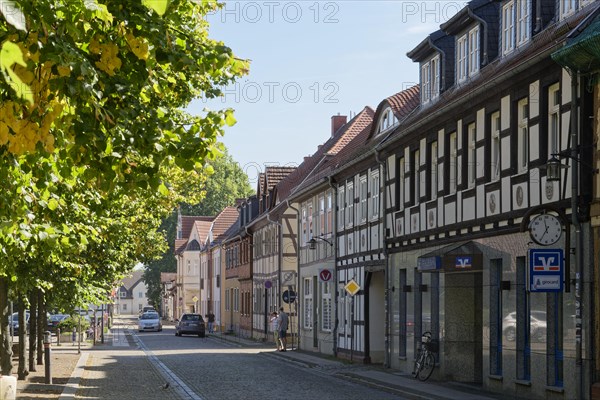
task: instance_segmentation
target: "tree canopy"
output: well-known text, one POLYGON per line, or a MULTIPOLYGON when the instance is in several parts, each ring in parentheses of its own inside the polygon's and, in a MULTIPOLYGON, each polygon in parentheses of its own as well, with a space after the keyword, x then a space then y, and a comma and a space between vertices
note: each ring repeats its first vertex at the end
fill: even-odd
MULTIPOLYGON (((248 71, 248 62, 235 57, 231 49, 221 42, 209 38, 205 15, 219 7, 215 2, 183 0, 102 1, 91 0, 4 1, 0 10, 0 157, 0 317, 6 313, 5 299, 9 289, 20 300, 32 287, 51 293, 57 302, 69 303, 74 293, 81 299, 106 296, 106 291, 139 261, 147 262, 164 251, 164 236, 157 230, 162 220, 181 202, 197 203, 205 191, 197 184, 205 179, 208 161, 215 157, 218 139, 226 126, 234 124, 233 110, 206 110, 200 115, 191 115, 182 110, 196 97, 212 98, 221 95, 220 89, 248 71)), ((0 318, 1 333, 6 333, 6 318, 0 318)), ((2 373, 7 373, 6 362, 2 360, 2 373)), ((4 350, 0 355, 6 361, 4 350)))

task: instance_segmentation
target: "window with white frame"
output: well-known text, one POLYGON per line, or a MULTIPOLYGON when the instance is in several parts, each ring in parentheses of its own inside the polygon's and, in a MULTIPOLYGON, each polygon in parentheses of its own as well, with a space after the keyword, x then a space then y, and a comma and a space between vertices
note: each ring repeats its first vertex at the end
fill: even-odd
POLYGON ((304 290, 303 303, 304 301, 303 325, 304 329, 312 329, 313 300, 312 278, 304 278, 304 290))
POLYGON ((480 33, 479 26, 476 26, 461 36, 457 38, 456 47, 456 73, 457 81, 461 82, 478 73, 480 65, 480 33))
POLYGON ((500 113, 496 112, 491 115, 491 143, 490 156, 491 160, 490 167, 490 179, 494 181, 498 180, 500 176, 500 113))
POLYGON ((319 199, 319 223, 318 232, 320 236, 323 236, 325 233, 326 224, 325 219, 325 200, 324 196, 320 196, 319 199))
POLYGON ((420 150, 415 150, 413 154, 413 168, 414 190, 414 204, 418 204, 421 195, 420 174, 420 150))
POLYGON ((360 177, 359 182, 360 186, 359 187, 360 193, 359 191, 360 204, 358 212, 359 214, 358 220, 361 224, 366 222, 367 218, 368 192, 367 180, 367 176, 365 175, 360 177))
POLYGON ((390 108, 387 108, 382 114, 379 123, 377 134, 387 131, 398 123, 398 121, 393 112, 390 108))
POLYGON ((430 170, 431 177, 430 179, 431 199, 434 200, 437 198, 438 184, 438 146, 437 141, 433 141, 430 146, 431 164, 431 172, 430 170))
POLYGON ((531 11, 530 13, 531 2, 528 0, 517 0, 516 7, 516 43, 518 47, 529 41, 531 33, 531 24, 530 19, 531 11))
POLYGON ((456 48, 457 72, 457 81, 460 82, 465 80, 468 76, 468 67, 467 62, 468 44, 467 34, 457 38, 456 48))
POLYGON ((467 130, 467 145, 468 149, 467 162, 468 188, 474 187, 475 183, 476 175, 476 156, 475 133, 475 124, 469 124, 467 130))
POLYGON ((425 104, 438 97, 439 93, 440 75, 440 59, 438 54, 426 62, 422 63, 421 68, 421 95, 422 103, 425 104))
POLYGON ((303 205, 301 209, 301 219, 302 239, 302 245, 306 245, 308 241, 307 236, 307 212, 306 205, 303 205))
POLYGON ((345 186, 339 186, 338 189, 338 210, 337 214, 338 230, 343 230, 343 229, 345 225, 345 208, 346 203, 345 192, 345 186))
POLYGON ((549 117, 548 125, 549 129, 548 142, 548 148, 549 154, 554 154, 559 153, 560 149, 560 97, 559 84, 558 83, 549 87, 548 92, 548 119, 549 117))
POLYGON ((398 187, 398 200, 397 198, 398 206, 398 210, 403 210, 405 201, 406 200, 405 195, 406 190, 405 189, 405 161, 404 157, 398 158, 398 182, 397 180, 398 187))
POLYGON ((566 17, 572 14, 576 11, 578 4, 578 0, 559 0, 560 2, 560 17, 561 19, 566 17))
POLYGON ((308 236, 307 240, 311 240, 312 239, 314 235, 313 216, 313 203, 312 198, 308 203, 308 217, 307 215, 308 221, 308 236))
POLYGON ((320 282, 321 288, 321 329, 324 331, 332 331, 332 292, 331 288, 332 284, 329 282, 320 282))
POLYGON ((332 233, 333 217, 333 210, 332 195, 331 191, 327 193, 326 198, 326 206, 325 233, 328 235, 332 233))
POLYGON ((449 135, 449 193, 456 193, 457 188, 458 184, 458 156, 457 139, 457 135, 455 131, 449 135))
POLYGON ((502 10, 502 54, 505 55, 510 53, 514 50, 515 46, 515 6, 514 1, 510 1, 503 5, 502 10))
POLYGON ((519 101, 517 105, 518 123, 518 171, 522 173, 526 172, 528 168, 529 154, 529 142, 528 119, 529 116, 528 99, 524 98, 519 101))
POLYGON ((372 219, 376 219, 379 217, 380 199, 380 180, 379 171, 377 170, 371 173, 371 201, 370 214, 372 219))
POLYGON ((353 182, 348 182, 346 188, 346 211, 345 215, 346 219, 346 227, 352 227, 354 222, 354 187, 353 182))

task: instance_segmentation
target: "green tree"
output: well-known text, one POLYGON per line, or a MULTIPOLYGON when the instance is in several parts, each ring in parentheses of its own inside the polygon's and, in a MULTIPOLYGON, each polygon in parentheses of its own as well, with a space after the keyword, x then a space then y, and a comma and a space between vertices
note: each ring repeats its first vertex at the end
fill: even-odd
MULTIPOLYGON (((182 202, 180 209, 183 215, 195 215, 214 216, 226 207, 235 204, 236 199, 249 197, 252 193, 252 189, 248 181, 248 177, 238 164, 224 147, 222 153, 208 163, 213 172, 206 179, 204 183, 198 183, 205 195, 201 202, 193 204, 182 202)), ((143 277, 148 289, 148 296, 151 303, 158 306, 161 300, 161 289, 160 276, 161 272, 176 272, 176 261, 173 257, 177 223, 177 210, 163 220, 160 229, 163 233, 168 243, 168 250, 158 259, 147 264, 143 277)))
POLYGON ((146 262, 164 250, 163 236, 157 232, 160 221, 181 201, 197 202, 201 191, 189 183, 201 181, 206 172, 205 160, 211 158, 225 126, 235 123, 232 110, 206 111, 201 115, 190 115, 183 111, 193 98, 203 96, 210 98, 221 95, 220 89, 247 71, 248 63, 235 57, 227 46, 208 37, 208 25, 204 17, 218 6, 214 2, 183 0, 144 0, 135 2, 83 0, 24 0, 4 3, 0 9, 0 107, 0 296, 1 373, 10 374, 12 368, 6 315, 9 289, 26 303, 24 294, 36 288, 50 294, 58 304, 104 297, 112 283, 124 275, 140 260, 146 262))

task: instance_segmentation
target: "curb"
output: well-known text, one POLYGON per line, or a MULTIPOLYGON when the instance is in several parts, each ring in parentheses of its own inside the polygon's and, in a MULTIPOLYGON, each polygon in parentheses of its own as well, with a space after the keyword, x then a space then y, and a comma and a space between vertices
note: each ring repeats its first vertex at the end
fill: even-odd
POLYGON ((87 352, 83 352, 80 357, 74 370, 66 385, 65 385, 61 395, 60 394, 59 400, 63 400, 74 399, 79 386, 80 381, 84 371, 90 354, 87 352))

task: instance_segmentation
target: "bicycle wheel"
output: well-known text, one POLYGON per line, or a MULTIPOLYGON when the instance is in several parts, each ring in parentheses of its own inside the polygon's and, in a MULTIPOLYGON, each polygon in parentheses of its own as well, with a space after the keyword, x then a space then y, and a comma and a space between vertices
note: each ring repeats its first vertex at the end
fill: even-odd
POLYGON ((435 359, 432 353, 428 352, 425 356, 421 362, 420 369, 417 375, 417 378, 422 381, 427 380, 431 375, 433 371, 435 364, 435 359))

